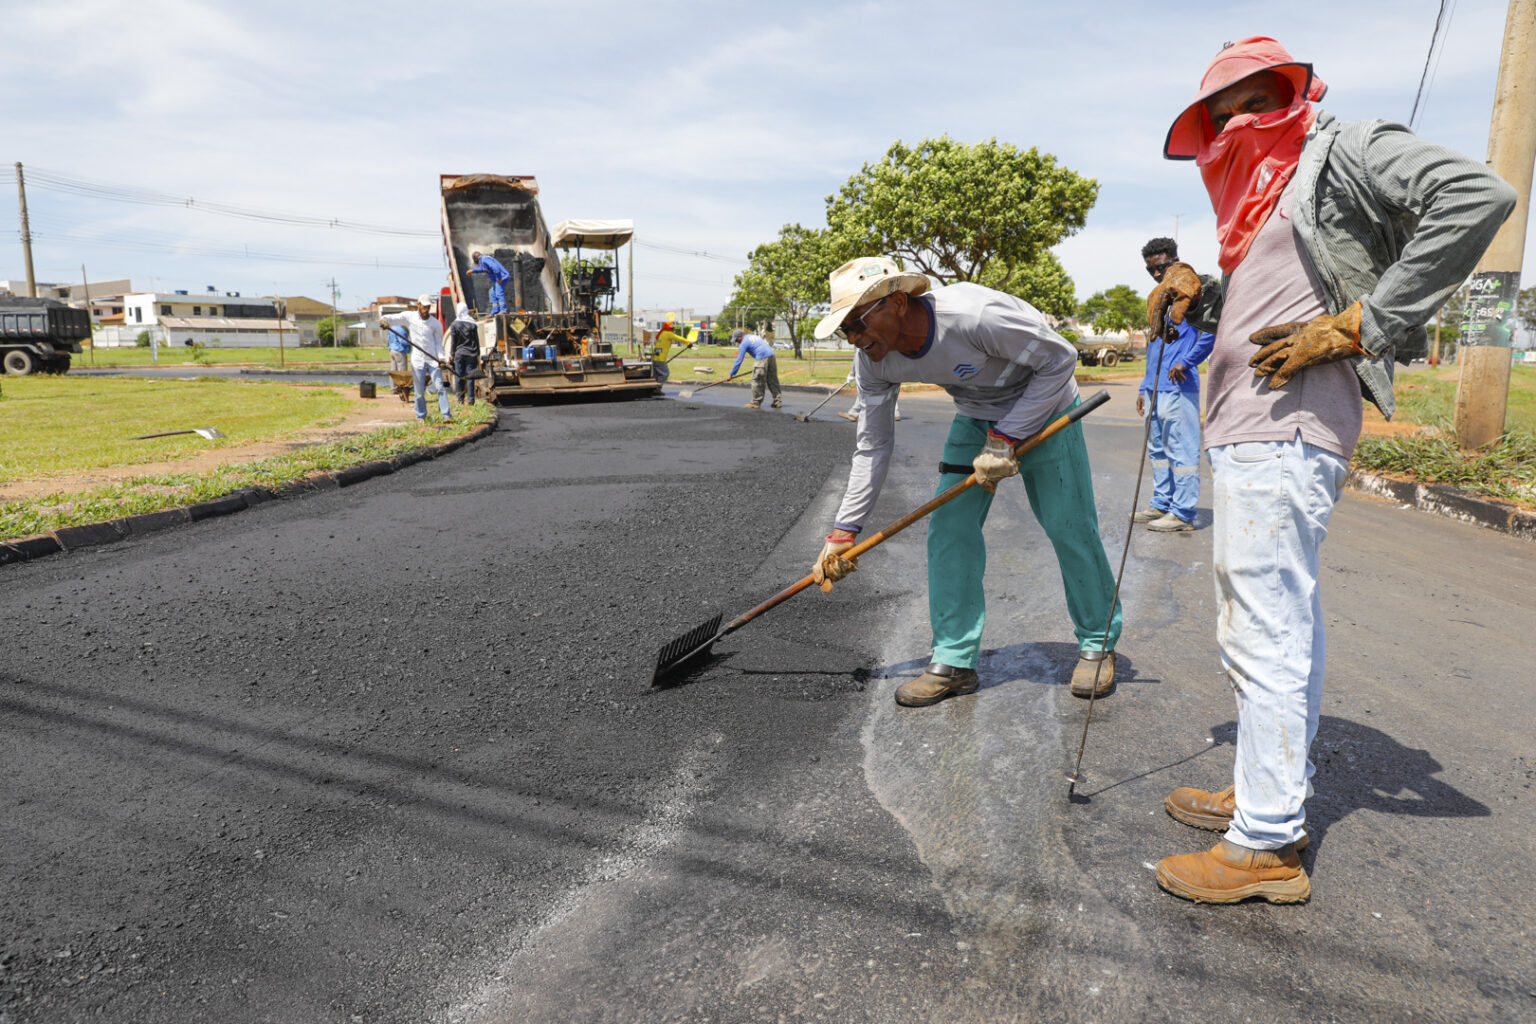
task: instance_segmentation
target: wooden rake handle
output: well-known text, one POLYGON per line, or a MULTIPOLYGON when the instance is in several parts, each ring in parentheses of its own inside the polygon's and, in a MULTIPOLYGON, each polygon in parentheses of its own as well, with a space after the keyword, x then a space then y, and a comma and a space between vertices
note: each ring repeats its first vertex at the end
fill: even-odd
MULTIPOLYGON (((902 531, 977 484, 977 477, 973 473, 964 480, 936 496, 892 524, 859 543, 844 554, 844 558, 856 558, 902 531)), ((1036 447, 1055 434, 1081 419, 1110 400, 1108 390, 1101 390, 1013 447, 1015 455, 1020 456, 1036 447)), ((814 575, 808 575, 761 604, 745 612, 727 624, 717 638, 724 636, 814 584, 814 575)))

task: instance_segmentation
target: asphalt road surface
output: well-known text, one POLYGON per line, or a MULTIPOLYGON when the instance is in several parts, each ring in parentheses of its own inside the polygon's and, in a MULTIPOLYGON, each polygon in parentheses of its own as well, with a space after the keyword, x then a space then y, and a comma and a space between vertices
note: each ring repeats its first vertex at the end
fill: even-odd
MULTIPOLYGON (((1017 485, 1003 485, 991 519, 990 607, 980 693, 924 710, 897 709, 890 695, 928 653, 922 525, 873 552, 830 596, 808 590, 717 644, 718 657, 668 690, 647 686, 660 645, 714 614, 742 612, 805 574, 840 494, 853 432, 835 400, 809 424, 793 420, 820 396, 793 391, 783 412, 744 410, 734 386, 694 397, 505 410, 496 434, 451 456, 359 485, 101 548, 0 569, 0 808, 0 1022, 714 1022, 1529 1021, 1536 1017, 1536 896, 1524 872, 1536 851, 1535 672, 1531 664, 1536 546, 1352 494, 1338 508, 1322 558, 1330 665, 1309 813, 1313 899, 1303 906, 1197 907, 1156 889, 1154 861, 1215 841, 1165 816, 1161 797, 1181 783, 1218 788, 1230 779, 1235 709, 1215 656, 1209 535, 1135 535, 1125 579, 1120 686, 1095 706, 1077 805, 1066 798, 1086 705, 1066 692, 1074 651, 1055 565, 1017 485)), ((1129 385, 1115 385, 1115 401, 1086 421, 1105 545, 1119 563, 1142 437, 1129 385)), ((899 453, 875 518, 891 521, 930 496, 948 408, 943 396, 904 397, 899 453)))

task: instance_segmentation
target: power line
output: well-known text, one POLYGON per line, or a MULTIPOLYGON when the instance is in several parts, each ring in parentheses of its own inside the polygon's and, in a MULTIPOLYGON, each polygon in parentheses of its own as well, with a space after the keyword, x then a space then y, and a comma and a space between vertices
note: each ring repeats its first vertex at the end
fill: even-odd
POLYGON ((1448 29, 1450 18, 1454 8, 1454 0, 1441 0, 1426 59, 1408 123, 1410 128, 1414 127, 1421 108, 1421 100, 1427 100, 1427 84, 1431 78, 1431 67, 1432 61, 1437 68, 1436 47, 1441 38, 1442 28, 1448 29), (1447 14, 1450 7, 1451 14, 1447 14))
POLYGON ((28 165, 27 172, 29 183, 46 190, 90 198, 136 205, 183 208, 237 218, 298 226, 321 227, 377 235, 429 238, 440 237, 437 231, 404 228, 278 211, 186 196, 178 196, 132 186, 126 186, 98 180, 74 177, 28 165))
POLYGON ((442 264, 424 264, 374 259, 351 259, 246 249, 226 249, 192 246, 160 241, 127 239, 107 239, 78 234, 71 231, 32 231, 33 240, 154 252, 166 252, 187 256, 246 259, 305 264, 357 266, 386 269, 441 270, 442 264))

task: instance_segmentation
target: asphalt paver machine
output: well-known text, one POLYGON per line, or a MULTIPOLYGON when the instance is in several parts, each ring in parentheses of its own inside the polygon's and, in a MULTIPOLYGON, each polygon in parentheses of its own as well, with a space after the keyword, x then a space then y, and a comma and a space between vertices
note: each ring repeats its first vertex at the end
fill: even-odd
POLYGON ((538 185, 533 177, 477 174, 441 176, 442 225, 449 264, 452 299, 469 305, 479 326, 482 379, 476 382, 479 395, 494 402, 520 398, 606 394, 661 394, 661 385, 650 359, 622 357, 601 337, 601 317, 610 310, 617 287, 616 266, 582 257, 582 252, 611 252, 632 241, 633 225, 629 220, 566 220, 549 230, 538 203, 538 185), (491 312, 490 281, 486 273, 472 273, 474 252, 492 256, 511 274, 505 286, 507 312, 491 312), (568 279, 561 262, 561 254, 572 250, 576 256, 568 279))

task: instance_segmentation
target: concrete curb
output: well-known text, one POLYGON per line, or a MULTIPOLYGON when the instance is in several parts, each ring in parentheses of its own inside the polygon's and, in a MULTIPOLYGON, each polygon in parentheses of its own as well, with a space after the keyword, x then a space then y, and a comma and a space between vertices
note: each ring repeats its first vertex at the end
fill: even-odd
POLYGON ((497 428, 499 415, 464 435, 384 460, 377 460, 331 472, 317 471, 280 488, 254 487, 195 504, 101 522, 61 528, 48 533, 0 542, 0 566, 110 543, 209 518, 232 514, 267 502, 346 487, 380 476, 390 474, 415 463, 444 456, 470 443, 484 438, 497 428))
POLYGON ((1498 499, 1481 497, 1456 488, 1393 478, 1352 468, 1345 485, 1363 493, 1410 505, 1420 510, 1502 532, 1529 541, 1536 541, 1536 513, 1498 499))

